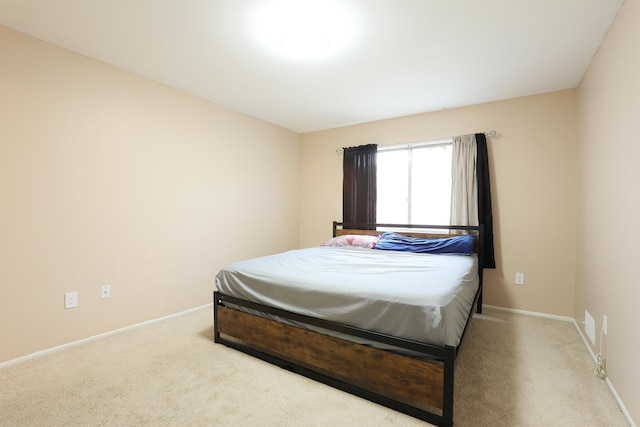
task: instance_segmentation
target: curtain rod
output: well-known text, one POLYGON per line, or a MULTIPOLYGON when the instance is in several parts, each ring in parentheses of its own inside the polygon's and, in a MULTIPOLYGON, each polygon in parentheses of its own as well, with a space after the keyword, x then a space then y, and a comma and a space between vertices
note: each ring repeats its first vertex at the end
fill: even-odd
MULTIPOLYGON (((445 143, 449 143, 453 137, 449 137, 447 138, 443 138, 427 140, 399 144, 383 146, 379 148, 386 149, 400 148, 404 147, 426 145, 435 145, 445 143)), ((495 130, 489 130, 491 131, 483 132, 485 136, 490 137, 496 137, 497 133, 495 130)), ((342 154, 344 150, 343 148, 339 148, 335 150, 337 155, 342 154)))

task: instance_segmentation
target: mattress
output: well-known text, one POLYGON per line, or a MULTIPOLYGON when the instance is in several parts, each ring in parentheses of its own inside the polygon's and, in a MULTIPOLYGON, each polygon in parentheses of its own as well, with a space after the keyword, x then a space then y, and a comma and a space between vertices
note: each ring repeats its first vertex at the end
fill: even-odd
POLYGON ((216 277, 216 288, 223 294, 300 314, 332 321, 398 337, 436 345, 457 346, 461 339, 479 285, 477 256, 420 254, 349 247, 313 247, 232 263, 221 270, 216 277))

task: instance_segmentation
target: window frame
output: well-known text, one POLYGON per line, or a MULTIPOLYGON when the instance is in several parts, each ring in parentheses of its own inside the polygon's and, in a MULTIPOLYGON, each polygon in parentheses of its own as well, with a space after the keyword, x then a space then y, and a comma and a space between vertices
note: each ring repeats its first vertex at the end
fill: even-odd
MULTIPOLYGON (((412 177, 413 159, 413 150, 426 147, 453 146, 453 137, 434 140, 428 140, 402 144, 392 145, 378 145, 377 151, 379 155, 381 152, 402 151, 408 151, 407 159, 408 163, 407 170, 407 220, 406 224, 413 224, 412 219, 412 197, 413 181, 412 177)), ((448 219, 447 224, 441 224, 443 225, 450 225, 448 219)))

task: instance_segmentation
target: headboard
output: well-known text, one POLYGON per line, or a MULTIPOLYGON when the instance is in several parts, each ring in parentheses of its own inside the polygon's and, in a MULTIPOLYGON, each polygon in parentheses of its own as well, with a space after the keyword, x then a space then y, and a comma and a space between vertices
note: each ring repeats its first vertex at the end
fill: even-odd
MULTIPOLYGON (((425 238, 425 239, 436 238, 445 238, 458 236, 462 234, 472 234, 477 236, 481 236, 482 230, 480 226, 463 226, 441 225, 390 224, 366 223, 351 224, 347 224, 333 220, 333 237, 344 235, 380 235, 386 231, 390 231, 410 237, 425 238)), ((480 253, 479 243, 482 239, 476 238, 474 249, 475 253, 480 253)))

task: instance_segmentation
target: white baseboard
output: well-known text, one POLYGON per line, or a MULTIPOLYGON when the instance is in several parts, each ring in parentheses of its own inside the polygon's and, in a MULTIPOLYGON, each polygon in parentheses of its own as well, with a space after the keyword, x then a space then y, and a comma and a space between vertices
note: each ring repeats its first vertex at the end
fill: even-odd
POLYGON ((569 317, 543 313, 516 309, 501 307, 484 304, 481 306, 488 308, 500 311, 505 311, 520 314, 531 316, 540 317, 569 322, 573 322, 574 320, 573 318, 569 317))
POLYGON ((142 322, 108 332, 92 336, 58 346, 32 353, 28 355, 0 363, 0 369, 7 367, 50 354, 72 347, 123 332, 176 317, 182 316, 208 307, 213 307, 213 302, 205 305, 186 310, 162 317, 142 322))

